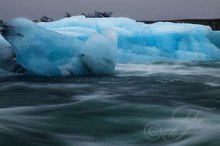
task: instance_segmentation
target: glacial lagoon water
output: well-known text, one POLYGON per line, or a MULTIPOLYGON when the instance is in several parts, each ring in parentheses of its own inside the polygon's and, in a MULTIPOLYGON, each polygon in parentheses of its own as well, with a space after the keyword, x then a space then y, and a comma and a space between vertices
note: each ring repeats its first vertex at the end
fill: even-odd
POLYGON ((216 146, 220 145, 220 109, 219 111, 220 103, 219 99, 220 91, 220 62, 160 62, 156 63, 136 64, 117 64, 115 74, 108 76, 55 77, 12 75, 0 78, 0 144, 2 146, 105 146, 125 145, 182 146, 216 146))

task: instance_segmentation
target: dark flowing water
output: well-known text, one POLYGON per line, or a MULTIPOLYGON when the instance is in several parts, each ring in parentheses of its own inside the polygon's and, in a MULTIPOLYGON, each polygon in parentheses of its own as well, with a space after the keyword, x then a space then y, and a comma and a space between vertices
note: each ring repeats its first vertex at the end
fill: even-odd
POLYGON ((0 146, 107 146, 118 145, 127 146, 131 145, 156 146, 220 146, 220 63, 216 62, 209 62, 207 63, 154 63, 137 65, 133 64, 127 65, 118 65, 115 74, 110 76, 51 78, 43 77, 19 76, 0 77, 0 146))

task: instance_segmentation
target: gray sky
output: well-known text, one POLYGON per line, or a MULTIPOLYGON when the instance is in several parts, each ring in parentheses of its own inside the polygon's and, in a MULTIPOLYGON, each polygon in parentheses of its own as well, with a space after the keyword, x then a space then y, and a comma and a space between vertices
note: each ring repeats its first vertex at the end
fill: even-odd
POLYGON ((220 0, 0 0, 0 19, 8 19, 16 17, 25 17, 33 19, 37 19, 44 15, 46 15, 55 19, 60 18, 64 15, 65 11, 69 12, 73 15, 78 15, 84 12, 93 12, 94 10, 105 11, 110 11, 114 12, 114 16, 124 16, 132 18, 138 20, 149 20, 172 19, 195 18, 220 18, 220 0))

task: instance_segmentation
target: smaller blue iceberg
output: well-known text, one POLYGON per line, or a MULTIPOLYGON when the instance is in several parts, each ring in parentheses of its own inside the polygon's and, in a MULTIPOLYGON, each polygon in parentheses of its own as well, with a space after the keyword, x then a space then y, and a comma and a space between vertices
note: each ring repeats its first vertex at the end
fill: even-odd
MULTIPOLYGON (((99 75, 106 74, 112 74, 117 63, 123 64, 134 63, 142 63, 162 61, 216 61, 220 60, 220 32, 216 31, 212 31, 210 27, 201 25, 187 24, 179 24, 164 22, 160 22, 153 24, 145 24, 126 18, 86 18, 83 16, 74 16, 76 17, 65 18, 59 21, 40 23, 37 24, 25 18, 20 18, 11 20, 5 23, 4 30, 2 34, 5 40, 0 37, 0 57, 4 56, 1 52, 9 52, 16 55, 16 62, 10 64, 20 64, 26 70, 28 74, 32 74, 48 76, 90 75, 91 74, 99 75), (2 45, 7 42, 7 47, 6 51, 2 45)), ((7 59, 12 60, 10 55, 7 59)), ((6 62, 4 59, 0 62, 6 62)))

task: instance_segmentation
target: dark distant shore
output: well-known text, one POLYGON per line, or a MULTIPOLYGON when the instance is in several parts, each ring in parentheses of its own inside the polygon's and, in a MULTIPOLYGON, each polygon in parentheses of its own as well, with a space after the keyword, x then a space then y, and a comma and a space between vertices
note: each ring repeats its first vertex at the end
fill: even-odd
POLYGON ((213 30, 220 30, 220 19, 182 19, 178 20, 166 20, 150 21, 140 21, 138 22, 143 22, 147 24, 155 23, 156 22, 167 22, 182 23, 186 23, 199 24, 206 25, 210 26, 213 30))

